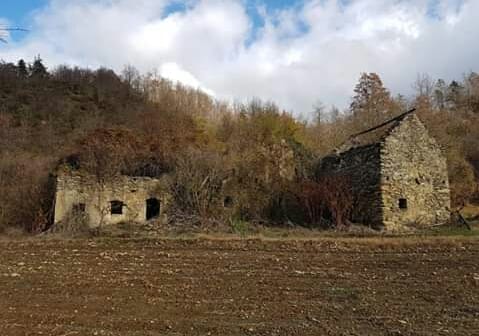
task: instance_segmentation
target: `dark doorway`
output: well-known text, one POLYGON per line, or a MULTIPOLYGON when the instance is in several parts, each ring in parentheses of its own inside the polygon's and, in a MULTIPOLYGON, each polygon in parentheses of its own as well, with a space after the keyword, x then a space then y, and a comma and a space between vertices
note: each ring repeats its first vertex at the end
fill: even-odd
POLYGON ((154 198, 151 198, 145 201, 147 206, 146 211, 146 219, 149 220, 155 218, 157 218, 160 214, 160 202, 158 199, 154 198))

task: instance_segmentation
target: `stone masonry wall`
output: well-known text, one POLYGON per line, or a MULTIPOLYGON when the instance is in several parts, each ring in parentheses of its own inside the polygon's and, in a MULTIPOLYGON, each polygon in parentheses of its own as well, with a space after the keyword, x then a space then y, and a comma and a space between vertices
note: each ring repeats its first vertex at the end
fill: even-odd
POLYGON ((428 134, 427 130, 415 115, 409 115, 386 137, 381 146, 381 184, 383 220, 387 229, 392 231, 403 229, 405 225, 425 226, 443 222, 449 220, 450 194, 446 161, 437 143, 428 134))
POLYGON ((164 214, 164 209, 168 202, 168 199, 165 193, 161 191, 164 184, 161 180, 144 177, 132 177, 122 176, 102 185, 97 182, 92 176, 86 174, 68 170, 61 170, 58 172, 55 207, 55 224, 65 219, 76 211, 82 211, 86 217, 90 227, 94 228, 100 225, 110 225, 125 221, 141 222, 146 220, 146 199, 155 198, 160 201, 160 213, 164 214), (120 201, 124 203, 122 214, 111 214, 111 201, 120 201))
POLYGON ((379 227, 382 223, 381 201, 379 181, 380 183, 380 148, 379 144, 375 144, 356 148, 338 154, 329 156, 323 159, 321 165, 319 175, 338 174, 343 175, 350 179, 354 201, 354 205, 351 220, 354 222, 379 227))

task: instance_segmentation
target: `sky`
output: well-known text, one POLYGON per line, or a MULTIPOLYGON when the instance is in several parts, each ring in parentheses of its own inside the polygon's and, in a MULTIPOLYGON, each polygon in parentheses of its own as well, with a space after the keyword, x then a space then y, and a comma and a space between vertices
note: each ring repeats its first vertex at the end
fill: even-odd
POLYGON ((274 101, 281 107, 301 116, 307 116, 319 100, 326 106, 334 105, 346 109, 353 95, 353 90, 362 72, 377 72, 393 94, 412 95, 414 83, 418 76, 427 73, 434 79, 460 79, 471 71, 479 72, 479 21, 476 17, 479 12, 479 0, 184 0, 0 0, 0 25, 27 27, 28 32, 14 32, 7 36, 8 44, 0 43, 0 60, 16 62, 20 58, 30 61, 38 54, 50 69, 60 64, 77 65, 93 68, 105 66, 120 72, 127 63, 133 65, 143 72, 155 72, 164 77, 201 89, 219 99, 243 101, 254 98, 274 101))

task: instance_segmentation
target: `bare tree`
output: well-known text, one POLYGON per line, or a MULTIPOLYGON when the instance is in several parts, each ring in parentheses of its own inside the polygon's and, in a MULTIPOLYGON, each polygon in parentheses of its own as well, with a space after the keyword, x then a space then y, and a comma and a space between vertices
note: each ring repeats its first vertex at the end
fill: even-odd
POLYGON ((324 104, 319 100, 317 100, 313 105, 313 116, 315 124, 319 126, 323 121, 324 123, 324 117, 326 108, 324 104))

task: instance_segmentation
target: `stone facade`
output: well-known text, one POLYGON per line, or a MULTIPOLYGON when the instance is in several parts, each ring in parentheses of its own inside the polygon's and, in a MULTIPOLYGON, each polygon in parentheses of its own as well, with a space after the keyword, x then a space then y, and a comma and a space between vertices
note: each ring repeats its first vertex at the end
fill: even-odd
MULTIPOLYGON (((404 117, 396 120, 382 130, 376 131, 379 135, 370 143, 350 146, 338 153, 325 157, 321 162, 319 174, 342 174, 350 178, 355 202, 351 221, 359 223, 367 224, 377 228, 384 228, 389 231, 399 231, 411 227, 419 227, 448 221, 450 214, 450 194, 446 161, 437 143, 428 134, 427 130, 415 114, 406 114, 404 117)), ((372 135, 368 134, 370 140, 372 135)))
POLYGON ((379 144, 373 144, 356 148, 333 155, 327 157, 322 160, 320 173, 325 174, 338 174, 345 177, 351 185, 352 192, 354 196, 352 213, 350 219, 356 223, 369 223, 375 227, 382 222, 380 184, 380 168, 381 164, 380 159, 380 151, 381 149, 379 144))
POLYGON ((82 215, 92 229, 101 225, 110 225, 122 222, 143 222, 152 218, 164 219, 166 207, 168 203, 168 196, 165 191, 165 180, 145 177, 137 177, 121 176, 104 183, 100 183, 92 176, 85 173, 66 168, 58 169, 57 179, 54 220, 55 224, 68 219, 72 216, 82 215))
POLYGON ((447 162, 435 140, 429 136, 427 130, 415 115, 410 115, 389 133, 382 143, 381 154, 381 185, 383 220, 385 226, 394 230, 399 229, 401 224, 414 223, 419 226, 423 226, 447 221, 450 216, 450 193, 447 169, 447 162))

